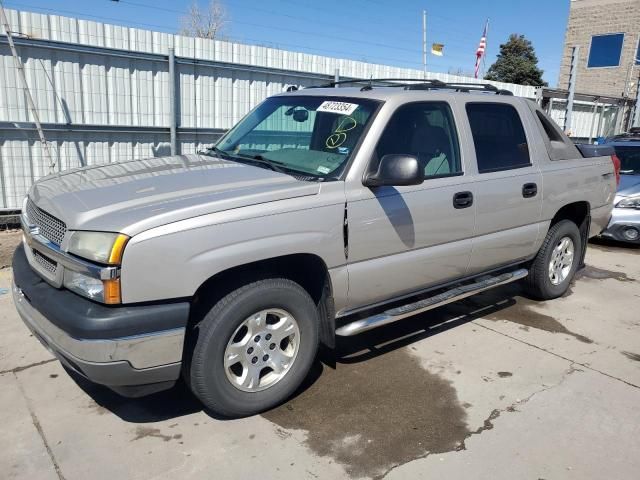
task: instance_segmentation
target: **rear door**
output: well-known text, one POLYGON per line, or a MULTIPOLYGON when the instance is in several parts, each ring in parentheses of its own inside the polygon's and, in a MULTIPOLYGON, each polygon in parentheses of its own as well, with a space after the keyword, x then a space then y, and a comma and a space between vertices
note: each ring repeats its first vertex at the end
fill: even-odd
POLYGON ((536 133, 527 119, 528 109, 521 102, 503 101, 478 101, 468 100, 465 106, 470 134, 474 145, 477 170, 475 174, 476 204, 476 225, 468 274, 473 274, 528 258, 535 253, 542 214, 542 177, 539 166, 535 160, 536 154, 531 141, 536 133))

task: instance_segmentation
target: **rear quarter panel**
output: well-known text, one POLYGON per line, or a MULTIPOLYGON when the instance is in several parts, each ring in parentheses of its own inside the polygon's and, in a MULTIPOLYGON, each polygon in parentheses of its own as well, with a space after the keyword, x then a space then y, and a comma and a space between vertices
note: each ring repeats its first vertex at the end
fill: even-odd
POLYGON ((581 158, 573 160, 547 160, 543 168, 544 197, 543 206, 543 219, 549 224, 557 212, 565 205, 580 201, 587 201, 590 207, 592 218, 590 236, 594 236, 600 233, 607 226, 613 207, 613 202, 616 190, 616 183, 612 161, 610 157, 597 157, 595 158, 581 158))

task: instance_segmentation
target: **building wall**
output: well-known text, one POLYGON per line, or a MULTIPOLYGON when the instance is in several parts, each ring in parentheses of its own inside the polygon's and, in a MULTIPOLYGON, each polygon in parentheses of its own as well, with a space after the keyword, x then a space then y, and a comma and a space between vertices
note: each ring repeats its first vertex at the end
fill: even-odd
POLYGON ((580 45, 576 90, 581 93, 598 94, 622 97, 627 79, 634 83, 629 92, 629 96, 636 97, 640 66, 634 66, 640 35, 640 0, 571 0, 571 5, 559 80, 559 88, 568 89, 572 50, 573 46, 580 45), (620 65, 615 67, 588 68, 587 64, 593 35, 625 33, 620 65))
POLYGON ((640 0, 571 0, 571 5, 558 84, 560 88, 569 89, 569 71, 571 67, 571 54, 573 46, 580 45, 580 50, 576 88, 578 92, 622 97, 628 79, 634 84, 629 91, 629 96, 635 97, 637 90, 639 67, 634 64, 640 36, 640 0), (619 67, 587 68, 592 36, 612 33, 625 33, 619 67))

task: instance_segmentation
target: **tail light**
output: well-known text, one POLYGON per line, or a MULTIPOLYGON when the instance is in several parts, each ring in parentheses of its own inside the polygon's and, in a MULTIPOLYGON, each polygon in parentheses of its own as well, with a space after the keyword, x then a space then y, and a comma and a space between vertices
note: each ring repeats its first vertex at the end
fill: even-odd
POLYGON ((614 166, 614 168, 616 179, 616 185, 619 186, 620 182, 620 178, 621 162, 619 158, 615 154, 610 157, 614 166))

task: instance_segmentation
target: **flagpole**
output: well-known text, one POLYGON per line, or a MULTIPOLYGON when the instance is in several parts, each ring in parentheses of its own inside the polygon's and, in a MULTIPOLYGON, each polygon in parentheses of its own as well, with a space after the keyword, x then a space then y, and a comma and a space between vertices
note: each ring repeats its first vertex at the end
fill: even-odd
POLYGON ((423 10, 423 76, 426 81, 427 77, 427 35, 426 31, 427 25, 427 15, 426 10, 423 10))
POLYGON ((486 34, 485 35, 485 42, 486 46, 485 49, 485 53, 483 56, 483 76, 482 74, 483 80, 486 73, 486 52, 488 48, 488 41, 489 23, 490 19, 488 18, 487 18, 485 26, 485 30, 486 34))

